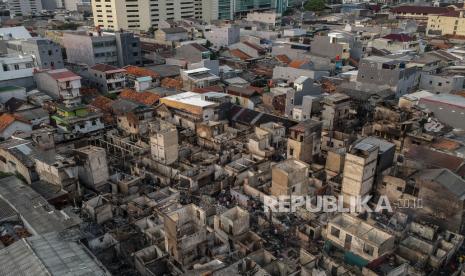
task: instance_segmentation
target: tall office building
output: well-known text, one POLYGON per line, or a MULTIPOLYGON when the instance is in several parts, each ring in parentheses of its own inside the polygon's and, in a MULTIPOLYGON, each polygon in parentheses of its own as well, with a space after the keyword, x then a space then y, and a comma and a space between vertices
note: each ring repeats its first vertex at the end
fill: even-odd
POLYGON ((158 28, 159 20, 180 20, 184 18, 193 18, 202 19, 202 0, 185 0, 181 1, 177 0, 93 0, 92 7, 94 18, 94 24, 108 30, 117 30, 121 29, 128 30, 147 30, 151 27, 158 28))
POLYGON ((98 33, 90 35, 84 32, 69 32, 64 34, 63 39, 68 62, 75 63, 84 63, 91 66, 98 64, 105 64, 122 67, 128 65, 142 65, 140 43, 140 39, 130 32, 116 32, 112 35, 108 34, 98 34, 98 33))
POLYGON ((208 22, 215 20, 231 20, 238 17, 245 16, 247 13, 257 11, 275 11, 279 13, 283 13, 287 8, 293 5, 299 0, 202 0, 203 10, 203 19, 208 22))
POLYGON ((22 16, 39 14, 42 10, 42 5, 41 0, 7 0, 7 6, 13 16, 22 16))

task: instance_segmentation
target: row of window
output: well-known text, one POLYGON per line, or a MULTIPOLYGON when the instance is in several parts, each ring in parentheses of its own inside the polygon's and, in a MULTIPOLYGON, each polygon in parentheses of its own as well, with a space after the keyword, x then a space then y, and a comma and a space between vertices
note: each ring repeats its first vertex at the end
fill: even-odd
MULTIPOLYGON (((3 64, 3 71, 11 71, 11 66, 6 65, 8 64, 3 64)), ((25 68, 20 68, 19 64, 14 64, 13 66, 13 70, 18 70, 23 69, 25 68)), ((26 68, 32 68, 34 67, 32 63, 25 63, 26 68)))
MULTIPOLYGON (((77 129, 85 129, 86 127, 85 123, 81 123, 83 124, 76 125, 75 128, 75 129, 79 130, 77 129)), ((96 126, 97 124, 97 120, 92 120, 91 123, 92 126, 96 126)))
POLYGON ((116 46, 116 42, 114 41, 106 41, 104 42, 93 42, 93 47, 96 48, 103 47, 107 47, 116 46))
POLYGON ((116 56, 116 52, 107 52, 105 53, 96 53, 95 52, 94 57, 98 58, 96 57, 105 57, 105 56, 107 57, 116 56))

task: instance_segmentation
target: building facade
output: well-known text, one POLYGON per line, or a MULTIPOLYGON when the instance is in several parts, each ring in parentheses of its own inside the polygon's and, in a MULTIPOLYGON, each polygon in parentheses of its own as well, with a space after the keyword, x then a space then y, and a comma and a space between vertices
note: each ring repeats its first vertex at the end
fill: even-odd
POLYGON ((314 156, 320 153, 321 147, 321 138, 322 124, 323 123, 311 120, 307 120, 290 128, 290 135, 287 141, 287 157, 296 159, 310 164, 313 160, 314 156))
POLYGON ((432 15, 428 16, 427 30, 426 33, 428 36, 443 35, 452 35, 465 36, 465 19, 463 11, 454 11, 441 15, 432 15))
POLYGON ((460 91, 463 89, 465 77, 461 75, 453 75, 443 74, 435 75, 424 73, 422 73, 420 79, 419 85, 419 89, 426 90, 433 93, 439 94, 444 93, 448 93, 460 91))
POLYGON ((10 55, 0 57, 0 86, 8 86, 12 85, 16 86, 20 86, 28 88, 34 88, 33 72, 35 65, 34 59, 32 55, 26 55, 12 54, 10 55))
POLYGON ((240 42, 240 28, 236 26, 232 26, 218 27, 214 26, 208 31, 204 33, 205 38, 212 44, 213 48, 218 49, 222 47, 226 47, 233 44, 240 42))
POLYGON ((274 11, 278 13, 282 13, 289 7, 293 5, 297 1, 291 0, 202 0, 203 10, 203 19, 208 22, 212 20, 231 20, 238 17, 245 17, 248 13, 258 11, 274 11))
POLYGON ((35 72, 34 77, 38 89, 46 93, 54 99, 62 101, 65 106, 69 107, 78 106, 81 102, 80 92, 81 84, 81 77, 66 69, 58 69, 54 70, 48 70, 35 72))
POLYGON ((98 64, 89 68, 87 76, 92 86, 96 88, 100 91, 107 93, 115 93, 120 92, 126 85, 126 81, 125 74, 126 70, 122 69, 109 65, 102 64, 98 64))
POLYGON ((414 90, 418 83, 418 71, 417 67, 407 67, 405 61, 382 57, 371 56, 361 60, 359 66, 359 71, 357 77, 357 82, 369 84, 386 85, 395 93, 397 97, 401 96, 414 90))
POLYGON ((193 18, 202 19, 202 0, 187 0, 183 1, 161 0, 154 0, 146 1, 142 0, 126 1, 111 0, 109 1, 97 0, 92 2, 92 9, 94 16, 94 22, 95 26, 99 26, 104 29, 113 30, 147 30, 152 27, 157 29, 161 20, 180 20, 184 18, 193 18))
POLYGON ((65 33, 63 36, 63 41, 69 63, 84 63, 91 66, 98 64, 106 64, 116 66, 137 65, 141 65, 141 56, 140 41, 131 33, 117 32, 112 35, 108 34, 102 34, 101 32, 93 33, 78 32, 74 33, 65 33))
POLYGON ((177 161, 178 157, 178 150, 179 150, 177 130, 175 126, 167 123, 159 124, 153 126, 152 131, 154 132, 150 138, 151 155, 153 159, 161 163, 169 165, 177 161))
POLYGON ((35 58, 35 62, 38 67, 42 69, 59 69, 64 68, 64 65, 61 48, 58 44, 50 40, 42 38, 31 38, 22 42, 21 45, 23 53, 30 54, 35 58))
POLYGON ((344 170, 341 190, 344 197, 344 203, 350 203, 350 197, 362 197, 368 195, 371 191, 373 186, 375 173, 376 170, 379 147, 371 144, 360 142, 353 147, 350 152, 346 154, 344 166, 344 170))
POLYGON ((7 2, 7 6, 10 10, 11 14, 14 16, 22 16, 39 14, 42 10, 42 4, 41 0, 8 0, 7 2))

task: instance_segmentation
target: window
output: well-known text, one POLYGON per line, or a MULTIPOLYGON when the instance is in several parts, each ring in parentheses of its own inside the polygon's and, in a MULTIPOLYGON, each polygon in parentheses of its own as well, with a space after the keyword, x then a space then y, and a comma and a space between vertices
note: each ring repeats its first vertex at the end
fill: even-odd
POLYGON ((339 238, 340 234, 340 230, 339 229, 334 227, 333 225, 331 228, 330 234, 335 237, 338 238, 339 238))
POLYGON ((15 70, 19 70, 19 65, 18 64, 14 64, 14 68, 15 70))
POLYGON ((294 150, 295 149, 291 148, 289 150, 289 155, 293 156, 294 152, 294 150))
POLYGON ((345 242, 344 246, 346 249, 350 249, 351 247, 352 236, 348 234, 346 234, 345 237, 345 242))
POLYGON ((370 245, 366 244, 364 244, 363 252, 368 255, 373 256, 374 251, 374 247, 370 245))
POLYGON ((403 190, 403 188, 398 186, 397 188, 397 192, 398 191, 402 192, 403 190))
POLYGON ((48 50, 48 55, 51 56, 52 54, 52 50, 48 50))

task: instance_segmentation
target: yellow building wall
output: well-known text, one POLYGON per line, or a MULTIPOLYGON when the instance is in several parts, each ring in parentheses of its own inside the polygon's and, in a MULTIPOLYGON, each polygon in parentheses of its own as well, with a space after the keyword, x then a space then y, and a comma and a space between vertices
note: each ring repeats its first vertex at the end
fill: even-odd
POLYGON ((428 18, 427 31, 427 35, 435 35, 433 34, 429 34, 429 30, 436 31, 441 31, 441 35, 465 35, 465 18, 456 17, 438 16, 429 16, 428 18))

